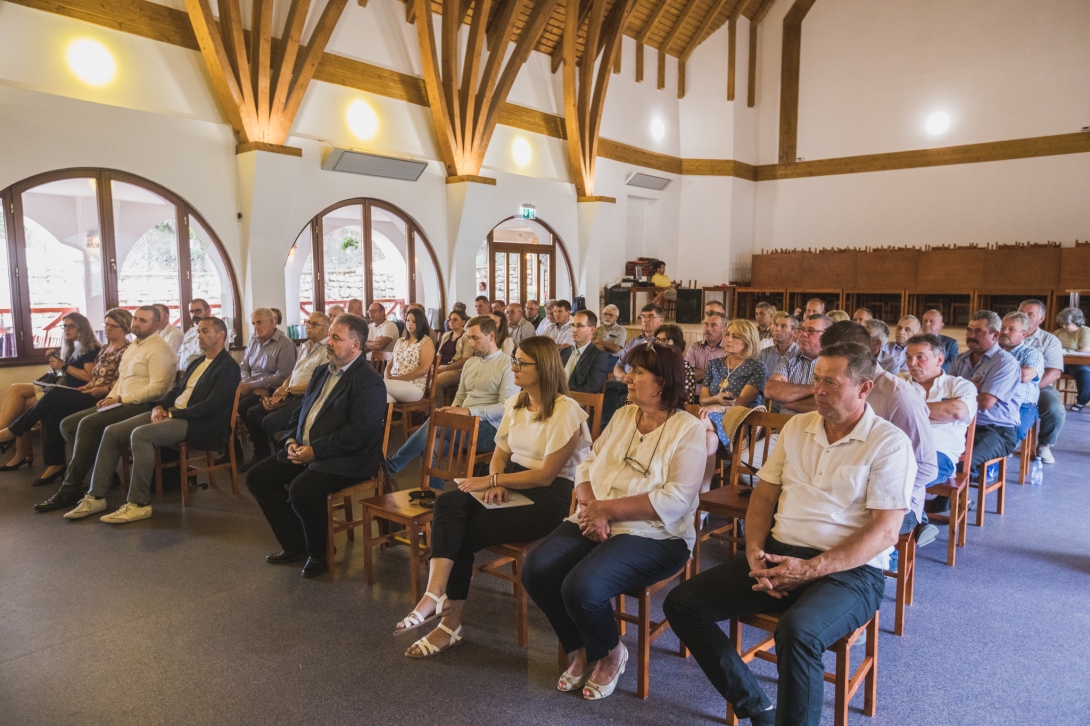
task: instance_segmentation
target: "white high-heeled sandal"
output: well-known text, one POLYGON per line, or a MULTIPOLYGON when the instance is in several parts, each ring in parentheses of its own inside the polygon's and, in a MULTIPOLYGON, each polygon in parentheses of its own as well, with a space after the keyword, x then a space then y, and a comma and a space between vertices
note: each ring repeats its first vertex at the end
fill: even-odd
POLYGON ((608 684, 599 685, 588 679, 583 689, 583 696, 585 700, 600 700, 605 698, 612 694, 616 687, 620 677, 624 673, 628 658, 628 653, 627 648, 622 648, 622 657, 620 665, 612 680, 608 684))
POLYGON ((416 610, 414 610, 398 624, 402 627, 395 628, 394 635, 401 635, 415 630, 421 626, 435 620, 446 616, 450 611, 450 609, 444 610, 443 606, 446 602, 448 598, 445 594, 437 596, 430 592, 425 591, 424 595, 432 599, 435 603, 435 611, 429 616, 424 616, 416 610))
POLYGON ((562 673, 558 679, 557 690, 563 692, 571 692, 581 688, 585 685, 594 669, 595 663, 589 663, 584 671, 578 675, 573 675, 566 672, 562 673))
POLYGON ((464 640, 460 634, 463 627, 459 625, 454 631, 450 629, 440 622, 438 629, 450 634, 450 641, 444 646, 436 646, 429 641, 427 635, 419 639, 404 653, 408 657, 418 659, 430 657, 455 646, 464 640), (413 647, 418 648, 419 652, 413 652, 413 647))

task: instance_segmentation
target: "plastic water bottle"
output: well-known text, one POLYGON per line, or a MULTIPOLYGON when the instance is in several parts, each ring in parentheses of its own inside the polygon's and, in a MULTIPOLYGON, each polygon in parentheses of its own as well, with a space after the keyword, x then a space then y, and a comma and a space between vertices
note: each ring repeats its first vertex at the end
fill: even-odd
POLYGON ((1041 460, 1038 458, 1031 463, 1030 470, 1030 484, 1033 486, 1040 486, 1043 482, 1043 465, 1041 460))
POLYGON ((991 483, 998 480, 999 471, 999 467, 998 463, 993 463, 987 468, 985 481, 988 483, 991 483))

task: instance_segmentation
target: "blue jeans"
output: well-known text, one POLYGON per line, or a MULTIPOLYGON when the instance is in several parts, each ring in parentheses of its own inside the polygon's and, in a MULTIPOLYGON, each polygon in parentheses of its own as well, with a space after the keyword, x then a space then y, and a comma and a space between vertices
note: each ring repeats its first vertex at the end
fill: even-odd
MULTIPOLYGON (((393 473, 399 472, 413 460, 423 455, 426 446, 430 419, 414 432, 394 455, 387 460, 388 469, 393 473)), ((476 452, 494 451, 496 430, 492 425, 482 418, 479 422, 476 452)), ((445 487, 442 479, 432 477, 429 486, 441 490, 445 487)), ((449 441, 449 429, 443 443, 442 455, 446 454, 449 441)))
POLYGON ((1017 432, 1017 441, 1021 442, 1026 436, 1029 430, 1035 423, 1038 419, 1038 409, 1036 404, 1024 403, 1020 407, 1020 423, 1017 432))
POLYGON ((1082 405, 1086 405, 1090 400, 1090 366, 1086 365, 1064 365, 1064 373, 1070 375, 1075 379, 1077 392, 1077 404, 1082 405))
MULTIPOLYGON (((771 705, 757 678, 742 661, 729 638, 717 623, 742 615, 761 613, 782 613, 775 634, 778 675, 777 723, 814 726, 820 725, 825 698, 823 655, 826 648, 871 619, 881 604, 885 585, 882 570, 866 565, 822 577, 787 593, 782 600, 752 589, 755 582, 749 575, 750 566, 743 554, 726 563, 703 572, 670 591, 662 609, 676 635, 691 650, 697 662, 718 692, 732 704, 739 718, 750 718, 771 705)), ((764 550, 770 553, 810 559, 820 554, 819 550, 782 544, 769 537, 764 550)))
POLYGON ((929 486, 944 483, 953 475, 956 469, 955 465, 947 455, 941 452, 937 452, 938 475, 934 481, 929 484, 929 486))

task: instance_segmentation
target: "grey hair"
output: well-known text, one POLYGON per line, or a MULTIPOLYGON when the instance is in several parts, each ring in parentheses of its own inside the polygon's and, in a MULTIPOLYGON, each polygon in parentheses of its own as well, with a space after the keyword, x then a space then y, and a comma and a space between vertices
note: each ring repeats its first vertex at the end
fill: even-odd
POLYGON ((1070 324, 1081 326, 1085 325, 1085 316, 1081 309, 1072 307, 1067 307, 1060 311, 1056 317, 1056 321, 1061 327, 1070 324))
POLYGON ((766 309, 772 312, 776 312, 776 306, 768 302, 760 302, 756 304, 755 309, 758 310, 766 309))
POLYGON ((890 330, 888 324, 881 320, 875 318, 862 322, 863 326, 867 329, 873 339, 880 339, 884 342, 888 341, 890 330))
POLYGON ((901 317, 899 321, 904 320, 910 320, 915 322, 918 324, 920 323, 919 319, 914 315, 909 314, 901 317))
POLYGON ((253 310, 250 317, 257 317, 275 322, 276 316, 272 309, 265 307, 260 307, 253 310))
POLYGON ((873 381, 876 377, 878 368, 876 360, 865 347, 857 343, 839 343, 823 349, 820 355, 827 358, 833 357, 846 359, 848 364, 848 374, 854 384, 859 385, 864 381, 873 381))
POLYGON ((971 318, 971 321, 986 320, 990 331, 997 334, 1001 328, 1001 320, 998 314, 992 311, 985 310, 981 310, 974 313, 971 318))
POLYGON ((1030 326, 1029 318, 1026 314, 1019 311, 1012 311, 1003 316, 1003 321, 1014 320, 1019 322, 1024 329, 1028 330, 1030 326))
POLYGON ((619 315, 620 312, 618 307, 613 304, 609 304, 602 309, 602 313, 611 312, 619 315))
POLYGON ((783 318, 789 319, 789 324, 793 331, 798 328, 800 323, 799 319, 785 311, 778 311, 773 314, 772 319, 774 322, 783 318))
POLYGON ((727 319, 725 314, 717 310, 710 310, 705 313, 705 317, 714 317, 719 318, 721 323, 725 325, 727 324, 727 319))
POLYGON ((1019 307, 1026 305, 1034 305, 1039 309, 1042 316, 1043 317, 1047 311, 1047 307, 1045 303, 1037 299, 1026 299, 1020 303, 1019 307))

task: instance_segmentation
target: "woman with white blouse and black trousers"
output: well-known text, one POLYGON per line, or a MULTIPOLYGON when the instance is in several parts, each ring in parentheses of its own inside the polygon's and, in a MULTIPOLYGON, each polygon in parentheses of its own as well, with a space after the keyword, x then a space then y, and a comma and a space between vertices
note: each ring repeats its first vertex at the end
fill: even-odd
POLYGON ((557 347, 551 338, 534 336, 524 340, 512 361, 515 382, 523 391, 508 399, 495 438, 496 448, 490 463, 489 475, 461 480, 457 490, 442 493, 436 501, 432 523, 430 572, 427 590, 413 612, 398 624, 394 634, 403 634, 441 617, 439 625, 405 651, 408 657, 421 658, 434 655, 461 641, 461 622, 472 576, 475 553, 489 546, 539 539, 553 531, 569 512, 576 468, 586 456, 591 443, 586 414, 570 396, 557 347), (530 505, 495 509, 487 508, 471 494, 480 491, 485 502, 507 502, 509 489, 534 502, 530 505))
POLYGON ((631 370, 625 377, 630 405, 619 409, 576 473, 577 513, 564 522, 531 552, 523 566, 522 581, 529 595, 549 619, 570 661, 558 682, 558 691, 582 689, 583 698, 596 701, 612 693, 629 657, 621 642, 610 601, 614 596, 661 581, 678 573, 686 564, 695 541, 694 517, 706 459, 703 423, 685 411, 686 386, 682 351, 654 341, 633 348, 625 359, 631 370))

